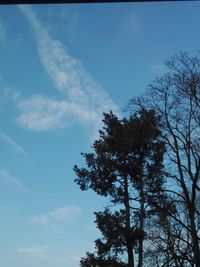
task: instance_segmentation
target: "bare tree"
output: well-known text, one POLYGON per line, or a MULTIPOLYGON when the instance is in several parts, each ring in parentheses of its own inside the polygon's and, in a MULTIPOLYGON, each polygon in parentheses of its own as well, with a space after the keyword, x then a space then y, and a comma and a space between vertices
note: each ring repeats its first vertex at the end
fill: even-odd
POLYGON ((147 108, 154 108, 161 119, 162 139, 166 144, 165 163, 167 181, 166 186, 167 188, 166 193, 172 198, 178 212, 176 215, 169 210, 167 216, 170 223, 168 232, 163 242, 167 243, 167 238, 170 238, 170 242, 176 247, 168 249, 167 253, 173 256, 174 265, 160 265, 163 266, 200 266, 200 248, 199 244, 200 238, 199 226, 200 208, 199 200, 200 196, 200 58, 197 56, 191 57, 186 53, 181 53, 174 56, 166 62, 169 72, 165 74, 160 78, 156 78, 149 86, 147 93, 142 97, 132 99, 128 105, 129 110, 133 111, 137 105, 147 108), (177 252, 179 250, 179 257, 181 254, 187 259, 184 263, 178 260, 177 252), (175 255, 172 254, 174 248, 175 255), (185 246, 181 246, 184 242, 185 246))

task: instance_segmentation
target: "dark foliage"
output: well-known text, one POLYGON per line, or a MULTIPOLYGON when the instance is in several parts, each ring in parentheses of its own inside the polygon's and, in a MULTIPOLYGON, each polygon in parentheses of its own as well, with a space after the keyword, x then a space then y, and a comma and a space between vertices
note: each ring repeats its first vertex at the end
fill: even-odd
POLYGON ((142 266, 143 254, 143 241, 145 237, 145 217, 151 204, 150 199, 155 198, 158 202, 162 193, 162 189, 164 181, 162 159, 163 161, 164 145, 160 138, 159 119, 155 114, 154 110, 149 110, 141 109, 129 118, 119 119, 112 112, 105 114, 103 120, 104 126, 100 133, 100 138, 94 142, 93 147, 94 153, 82 153, 86 163, 86 167, 82 168, 74 165, 74 170, 77 176, 75 180, 82 190, 93 189, 98 195, 108 196, 117 210, 117 204, 123 207, 112 213, 107 209, 102 213, 96 213, 96 220, 97 226, 103 235, 103 239, 96 240, 96 246, 98 259, 105 260, 106 257, 113 257, 118 261, 121 255, 126 251, 128 255, 128 267, 134 267, 134 259, 133 248, 139 246, 139 258, 140 266, 142 266))

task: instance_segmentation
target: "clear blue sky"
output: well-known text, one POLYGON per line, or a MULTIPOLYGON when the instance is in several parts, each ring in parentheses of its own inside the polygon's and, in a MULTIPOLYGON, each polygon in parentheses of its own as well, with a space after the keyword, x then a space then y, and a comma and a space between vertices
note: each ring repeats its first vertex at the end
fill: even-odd
POLYGON ((94 224, 94 211, 103 209, 106 199, 97 196, 92 192, 81 192, 74 182, 73 164, 84 164, 79 152, 89 152, 92 141, 97 135, 97 129, 101 127, 102 112, 111 110, 123 117, 122 109, 131 97, 139 95, 156 75, 162 74, 165 70, 163 63, 168 57, 180 51, 188 51, 194 55, 200 49, 200 2, 169 2, 161 3, 84 4, 68 5, 0 6, 0 142, 0 266, 7 267, 19 266, 24 267, 78 267, 79 258, 85 255, 85 250, 93 250, 93 240, 99 236, 94 224))

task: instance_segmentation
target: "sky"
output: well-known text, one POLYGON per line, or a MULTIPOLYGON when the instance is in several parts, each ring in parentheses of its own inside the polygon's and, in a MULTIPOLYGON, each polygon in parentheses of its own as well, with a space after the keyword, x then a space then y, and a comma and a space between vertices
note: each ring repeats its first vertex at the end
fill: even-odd
POLYGON ((0 6, 0 152, 0 266, 7 267, 78 267, 80 258, 84 256, 86 251, 93 251, 94 247, 93 241, 100 236, 94 224, 94 211, 103 210, 109 200, 90 191, 82 192, 74 182, 73 165, 84 166, 84 161, 80 153, 92 151, 91 144, 98 136, 98 131, 102 126, 102 113, 112 111, 120 117, 126 116, 123 109, 130 99, 143 93, 150 82, 157 76, 161 75, 167 70, 164 63, 169 57, 181 51, 187 51, 193 55, 198 53, 200 46, 200 2, 196 1, 170 2, 87 4, 8 5, 0 6))

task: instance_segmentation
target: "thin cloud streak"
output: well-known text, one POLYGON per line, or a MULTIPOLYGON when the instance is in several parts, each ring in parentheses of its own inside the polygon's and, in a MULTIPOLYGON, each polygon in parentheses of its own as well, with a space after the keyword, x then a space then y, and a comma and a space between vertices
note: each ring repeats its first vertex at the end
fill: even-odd
POLYGON ((12 184, 19 189, 25 191, 27 191, 26 187, 23 185, 21 181, 9 173, 8 171, 1 168, 0 169, 0 180, 3 179, 7 181, 12 184))
MULTIPOLYGON (((102 114, 103 112, 109 112, 111 109, 114 113, 119 113, 117 105, 114 104, 107 92, 102 89, 101 86, 94 81, 90 74, 84 68, 80 61, 71 56, 59 40, 53 40, 47 31, 33 12, 30 6, 21 5, 19 7, 22 12, 28 19, 33 28, 38 46, 38 51, 41 61, 54 85, 64 98, 65 102, 64 106, 65 106, 63 115, 59 117, 59 123, 53 123, 54 119, 57 120, 57 117, 52 118, 52 124, 49 124, 44 121, 44 127, 39 126, 36 125, 36 119, 33 120, 33 114, 31 114, 26 110, 21 109, 22 115, 17 120, 21 126, 24 126, 25 128, 32 128, 26 123, 30 115, 32 121, 34 121, 32 130, 41 130, 52 128, 52 124, 54 124, 55 128, 65 124, 63 121, 67 120, 64 113, 76 118, 81 124, 89 123, 89 125, 93 125, 96 130, 96 125, 101 124, 102 114)), ((27 101, 27 109, 29 103, 31 108, 30 99, 24 100, 23 104, 27 101)), ((38 118, 41 113, 40 111, 38 111, 38 118)), ((62 100, 60 103, 63 104, 62 100)), ((47 118, 49 114, 47 113, 47 118)))
POLYGON ((23 255, 25 256, 37 258, 42 260, 54 262, 61 263, 69 263, 69 261, 67 259, 59 257, 54 256, 56 257, 49 256, 48 248, 45 246, 22 246, 24 247, 19 247, 17 250, 18 253, 23 255))
POLYGON ((56 222, 68 222, 79 214, 81 210, 80 209, 80 208, 72 206, 65 206, 49 212, 47 213, 36 215, 31 219, 32 224, 33 223, 45 225, 51 225, 55 223, 56 222))
POLYGON ((11 149, 12 149, 18 153, 23 155, 26 156, 27 156, 27 154, 24 149, 9 136, 6 134, 2 132, 0 132, 0 139, 5 143, 9 145, 11 149))
POLYGON ((47 250, 47 249, 48 248, 39 246, 36 246, 32 247, 20 247, 18 250, 19 253, 22 254, 30 254, 36 256, 34 255, 39 255, 46 254, 47 250))

